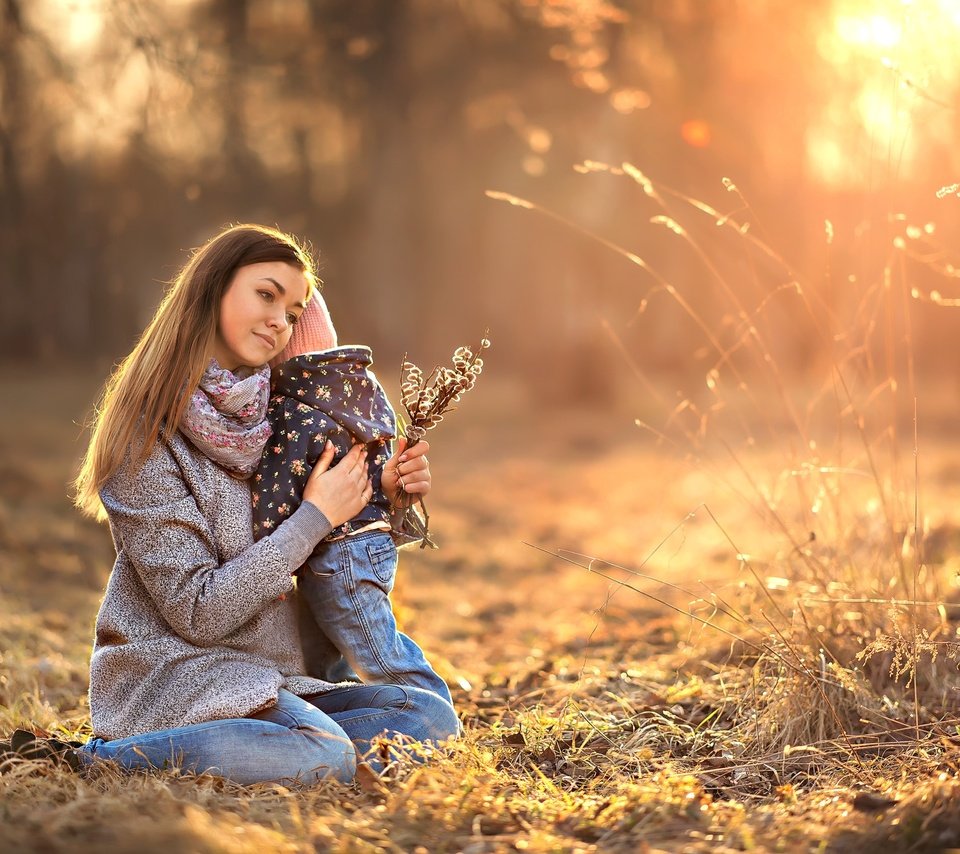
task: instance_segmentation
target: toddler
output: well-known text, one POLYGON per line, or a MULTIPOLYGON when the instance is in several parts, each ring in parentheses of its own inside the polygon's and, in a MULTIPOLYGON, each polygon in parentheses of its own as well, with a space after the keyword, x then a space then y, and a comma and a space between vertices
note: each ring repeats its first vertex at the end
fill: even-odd
POLYGON ((285 350, 270 363, 272 392, 267 417, 273 431, 252 479, 254 539, 264 537, 300 506, 305 482, 328 440, 336 447, 335 462, 357 442, 365 443, 374 496, 358 515, 323 538, 298 574, 298 593, 301 604, 301 634, 309 671, 319 677, 337 681, 357 677, 363 682, 407 685, 428 690, 451 702, 449 690, 427 661, 417 643, 397 629, 390 602, 397 566, 397 541, 403 543, 404 536, 391 528, 392 509, 381 487, 381 476, 396 434, 396 417, 385 393, 371 370, 372 351, 366 346, 337 346, 336 332, 322 296, 315 288, 285 350), (310 631, 311 621, 319 631, 310 631))

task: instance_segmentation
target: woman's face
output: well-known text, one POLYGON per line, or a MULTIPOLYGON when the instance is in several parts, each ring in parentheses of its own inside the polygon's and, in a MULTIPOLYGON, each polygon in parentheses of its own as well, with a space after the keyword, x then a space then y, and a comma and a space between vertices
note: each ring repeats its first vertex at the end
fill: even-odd
POLYGON ((254 263, 237 269, 221 300, 218 325, 213 354, 221 367, 233 371, 242 366, 258 367, 266 363, 284 348, 291 336, 293 325, 303 311, 308 291, 308 282, 303 272, 294 266, 279 261, 254 263))

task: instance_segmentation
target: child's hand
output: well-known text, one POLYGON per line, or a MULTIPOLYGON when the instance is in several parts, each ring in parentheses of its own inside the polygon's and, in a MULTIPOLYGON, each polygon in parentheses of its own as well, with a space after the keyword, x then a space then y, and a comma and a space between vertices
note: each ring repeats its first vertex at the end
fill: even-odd
POLYGON ((354 445, 338 464, 330 466, 335 454, 335 447, 328 441, 323 452, 312 470, 303 493, 303 500, 308 501, 320 510, 334 527, 352 519, 369 501, 372 495, 372 486, 369 481, 367 470, 367 455, 365 446, 361 444, 354 445))
POLYGON ((409 507, 417 498, 422 499, 431 490, 432 480, 426 455, 429 450, 429 443, 422 439, 407 452, 407 439, 402 437, 397 440, 397 450, 384 466, 381 481, 383 492, 393 507, 409 507))

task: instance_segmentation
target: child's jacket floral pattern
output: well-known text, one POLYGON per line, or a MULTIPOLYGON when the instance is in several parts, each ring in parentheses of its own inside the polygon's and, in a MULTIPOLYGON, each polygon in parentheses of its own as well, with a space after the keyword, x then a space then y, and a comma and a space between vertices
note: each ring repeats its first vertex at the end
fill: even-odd
POLYGON ((267 414, 273 433, 251 482, 253 495, 254 538, 258 539, 269 534, 300 506, 306 482, 328 439, 336 446, 335 463, 341 459, 356 442, 368 444, 368 466, 373 485, 373 497, 354 519, 333 530, 327 538, 334 538, 375 521, 390 522, 390 504, 381 488, 382 467, 389 458, 396 431, 396 417, 383 389, 369 367, 372 363, 372 351, 366 346, 345 346, 317 353, 304 354, 288 360, 273 370, 273 390, 267 414))

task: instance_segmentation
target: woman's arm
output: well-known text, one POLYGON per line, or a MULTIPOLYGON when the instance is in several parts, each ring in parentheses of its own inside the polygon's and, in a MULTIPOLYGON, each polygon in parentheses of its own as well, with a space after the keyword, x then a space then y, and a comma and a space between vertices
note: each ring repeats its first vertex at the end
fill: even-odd
MULTIPOLYGON (((328 455, 305 493, 303 505, 270 536, 248 547, 231 560, 221 563, 218 544, 169 447, 161 440, 138 473, 122 468, 100 492, 118 548, 125 552, 166 621, 181 637, 200 647, 216 644, 256 615, 274 599, 292 589, 291 575, 308 557, 318 541, 330 531, 341 514, 351 510, 359 492, 353 470, 339 471, 342 463, 326 473, 332 454, 328 455), (338 518, 329 519, 324 510, 338 518)), ((246 513, 235 520, 238 525, 250 524, 246 513)), ((248 538, 250 533, 238 530, 232 533, 239 539, 248 538)))

